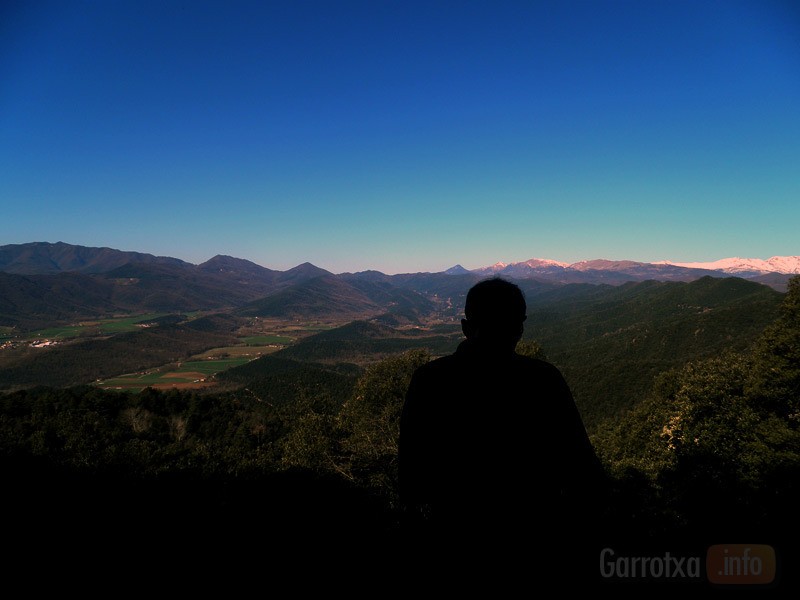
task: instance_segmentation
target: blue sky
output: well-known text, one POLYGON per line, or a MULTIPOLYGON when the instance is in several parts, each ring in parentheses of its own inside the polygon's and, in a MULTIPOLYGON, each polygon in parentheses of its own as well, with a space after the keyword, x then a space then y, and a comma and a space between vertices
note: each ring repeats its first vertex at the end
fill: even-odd
POLYGON ((0 244, 47 241, 135 250, 201 262, 216 254, 234 255, 279 270, 307 261, 336 272, 378 269, 388 273, 443 270, 458 262, 468 268, 540 257, 570 262, 598 258, 644 260, 707 261, 732 256, 761 258, 800 254, 800 10, 790 1, 619 1, 487 2, 344 1, 307 2, 97 1, 11 2, 0 10, 0 244))

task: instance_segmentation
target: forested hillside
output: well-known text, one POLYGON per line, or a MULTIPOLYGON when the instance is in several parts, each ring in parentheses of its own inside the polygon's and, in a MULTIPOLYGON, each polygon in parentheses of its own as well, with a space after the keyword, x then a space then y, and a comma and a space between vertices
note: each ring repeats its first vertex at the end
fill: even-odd
POLYGON ((798 528, 794 513, 800 497, 800 276, 792 279, 778 318, 770 324, 752 347, 743 352, 727 351, 705 360, 692 361, 659 376, 651 393, 619 422, 607 422, 593 441, 615 479, 626 482, 640 479, 649 483, 650 500, 675 512, 680 521, 700 525, 719 539, 737 536, 755 538, 761 535, 795 545, 798 528))
MULTIPOLYGON (((30 520, 39 533, 91 531, 109 544, 116 539, 102 524, 114 515, 129 514, 141 532, 154 540, 201 540, 227 530, 228 525, 285 540, 301 534, 306 539, 401 539, 404 519, 396 488, 398 417, 412 372, 433 357, 427 350, 409 350, 362 368, 310 363, 272 356, 231 371, 228 383, 255 382, 220 394, 146 390, 138 395, 106 391, 90 387, 28 389, 0 396, 0 457, 13 513, 30 520), (51 506, 46 490, 58 490, 60 501, 51 506), (203 534, 200 520, 212 528, 203 534), (175 514, 190 519, 172 522, 175 514)), ((604 504, 603 530, 610 543, 680 545, 695 551, 722 540, 753 540, 774 545, 786 560, 798 535, 794 511, 800 499, 800 349, 800 278, 794 278, 773 322, 746 348, 686 362, 657 377, 654 388, 620 419, 606 421, 591 438, 609 476, 610 496, 596 500, 604 504)), ((714 311, 713 290, 703 289, 705 295, 679 298, 714 311)), ((356 338, 386 333, 362 324, 341 331, 356 338)), ((539 346, 527 342, 520 350, 541 357, 539 346)))
POLYGON ((783 295, 762 285, 735 278, 718 279, 707 277, 689 283, 657 282, 653 281, 619 286, 570 286, 529 298, 529 316, 525 324, 526 338, 535 339, 544 349, 549 359, 561 369, 572 389, 579 407, 590 430, 606 419, 615 419, 649 394, 654 377, 660 373, 695 359, 714 356, 726 351, 741 351, 751 346, 766 326, 774 320, 783 295))

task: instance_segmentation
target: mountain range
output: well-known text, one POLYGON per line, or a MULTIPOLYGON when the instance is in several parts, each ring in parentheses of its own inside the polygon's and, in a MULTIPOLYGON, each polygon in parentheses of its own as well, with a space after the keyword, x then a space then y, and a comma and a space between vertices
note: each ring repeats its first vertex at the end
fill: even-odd
MULTIPOLYGON (((721 273, 749 278, 770 274, 800 275, 800 256, 775 256, 765 260, 752 258, 726 258, 711 262, 682 262, 660 261, 651 263, 627 260, 616 261, 599 259, 568 263, 542 258, 534 258, 521 262, 505 263, 499 262, 489 266, 468 270, 458 264, 442 272, 449 275, 476 274, 483 276, 503 275, 515 278, 524 278, 540 275, 607 272, 626 274, 637 279, 647 275, 668 279, 680 276, 690 278, 694 275, 702 276, 721 273)), ((89 274, 106 273, 123 266, 135 263, 181 267, 194 267, 191 263, 175 258, 108 248, 88 247, 63 243, 34 242, 0 246, 0 271, 15 274, 33 275, 72 272, 89 274)), ((295 274, 303 279, 310 272, 316 275, 332 275, 330 272, 307 263, 285 272, 270 269, 244 259, 218 255, 195 267, 201 271, 211 273, 224 273, 237 276, 244 281, 256 279, 291 280, 295 274), (286 272, 292 275, 281 277, 286 272)), ((385 275, 377 271, 364 271, 355 274, 360 276, 385 275)))
POLYGON ((34 242, 0 246, 0 326, 35 327, 98 315, 137 311, 162 312, 230 309, 241 315, 282 318, 378 317, 391 326, 416 322, 422 317, 455 317, 463 305, 464 292, 477 280, 494 275, 516 280, 530 298, 568 284, 619 285, 650 280, 689 282, 708 276, 746 278, 784 291, 789 278, 800 272, 800 256, 774 257, 767 260, 731 258, 711 263, 683 263, 594 260, 568 264, 543 258, 470 270, 458 265, 439 273, 410 273, 390 275, 375 271, 335 274, 307 262, 285 271, 270 269, 244 259, 220 255, 198 265, 177 259, 144 253, 58 243, 34 242))
POLYGON ((800 274, 800 256, 776 257, 765 260, 742 258, 727 258, 712 262, 695 262, 681 263, 665 261, 650 263, 626 260, 614 261, 601 259, 584 261, 569 264, 547 259, 534 258, 527 261, 506 264, 501 262, 493 265, 468 271, 459 264, 444 272, 451 274, 471 272, 486 276, 497 275, 518 278, 543 277, 564 282, 603 282, 612 283, 650 279, 687 281, 706 276, 732 275, 750 279, 765 277, 774 279, 775 275, 790 275, 800 274))
MULTIPOLYGON (((243 259, 219 255, 199 265, 149 254, 57 244, 36 243, 0 247, 0 346, 7 344, 12 350, 0 352, 0 390, 42 384, 73 385, 161 366, 207 350, 235 343, 262 318, 266 322, 324 325, 323 331, 302 338, 286 348, 231 371, 219 380, 225 385, 254 387, 254 381, 268 381, 262 389, 294 389, 295 379, 307 377, 308 361, 325 365, 324 381, 340 379, 339 365, 359 365, 412 348, 425 348, 435 355, 451 353, 461 339, 459 323, 467 290, 476 282, 495 273, 514 280, 525 293, 529 309, 526 330, 567 377, 586 422, 592 425, 635 404, 656 374, 690 360, 746 348, 776 315, 782 296, 770 287, 721 270, 628 261, 589 261, 568 265, 540 259, 470 271, 461 267, 438 273, 385 274, 378 271, 335 274, 308 263, 283 271, 269 269, 243 259), (103 331, 73 338, 43 352, 15 342, 19 339, 33 339, 44 329, 144 313, 164 313, 169 320, 153 315, 139 330, 109 335, 103 331), (283 384, 275 379, 286 364, 299 371, 283 384)), ((774 272, 753 277, 774 277, 773 288, 793 274, 774 272)), ((791 268, 792 260, 770 261, 775 268, 791 268)), ((738 269, 744 261, 732 259, 721 268, 738 269)))

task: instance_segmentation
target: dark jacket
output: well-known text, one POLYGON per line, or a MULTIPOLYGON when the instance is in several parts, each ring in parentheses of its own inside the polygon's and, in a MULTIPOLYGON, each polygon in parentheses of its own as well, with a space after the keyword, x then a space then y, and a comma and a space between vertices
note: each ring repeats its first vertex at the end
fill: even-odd
POLYGON ((419 515, 452 539, 501 539, 518 535, 546 536, 566 525, 581 527, 590 497, 603 475, 566 382, 556 367, 546 362, 511 353, 501 357, 486 355, 469 340, 462 342, 455 353, 423 365, 413 375, 401 416, 399 463, 400 496, 412 514, 419 515))

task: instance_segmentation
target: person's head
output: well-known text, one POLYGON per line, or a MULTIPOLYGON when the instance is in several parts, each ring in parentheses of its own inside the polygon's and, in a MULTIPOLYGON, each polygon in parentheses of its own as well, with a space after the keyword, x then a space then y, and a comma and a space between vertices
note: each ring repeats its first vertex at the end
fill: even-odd
POLYGON ((523 334, 523 324, 526 318, 526 303, 523 293, 517 285, 500 278, 494 278, 479 282, 470 289, 467 295, 465 307, 465 319, 462 319, 462 330, 468 339, 491 351, 502 352, 512 352, 523 334))

